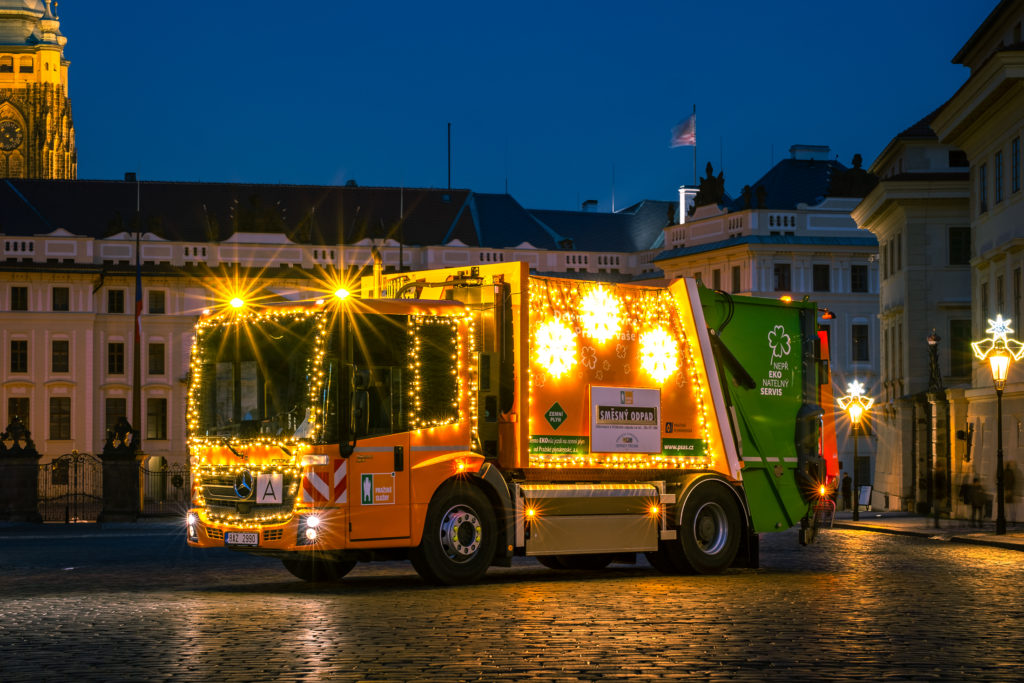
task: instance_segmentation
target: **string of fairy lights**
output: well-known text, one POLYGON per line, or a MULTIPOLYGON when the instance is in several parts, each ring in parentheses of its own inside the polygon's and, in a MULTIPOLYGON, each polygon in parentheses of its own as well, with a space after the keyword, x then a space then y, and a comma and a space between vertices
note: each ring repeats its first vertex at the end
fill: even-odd
MULTIPOLYGON (((697 433, 704 444, 701 456, 672 455, 664 452, 651 454, 612 453, 530 453, 530 465, 543 468, 596 467, 623 469, 709 468, 713 461, 711 436, 708 429, 707 389, 689 341, 694 331, 686 330, 672 295, 666 290, 530 277, 529 300, 530 328, 535 366, 556 381, 583 365, 590 355, 595 368, 598 355, 614 354, 617 360, 624 363, 634 358, 653 386, 661 386, 678 372, 685 371, 696 407, 697 433)), ((529 382, 531 405, 535 393, 534 376, 531 372, 529 382)))

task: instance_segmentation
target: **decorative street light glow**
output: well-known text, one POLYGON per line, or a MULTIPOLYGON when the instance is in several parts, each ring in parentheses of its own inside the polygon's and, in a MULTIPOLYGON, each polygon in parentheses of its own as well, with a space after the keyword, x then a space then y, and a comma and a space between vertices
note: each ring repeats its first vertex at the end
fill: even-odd
POLYGON ((230 304, 234 309, 242 308, 245 304, 244 300, 239 297, 235 297, 230 300, 230 304))
POLYGON ((618 331, 620 324, 620 304, 616 297, 609 294, 604 288, 594 288, 582 299, 580 322, 587 334, 598 342, 603 342, 614 336, 618 331))
POLYGON ((847 413, 851 422, 854 449, 853 468, 853 521, 859 521, 859 506, 860 506, 857 462, 858 456, 858 438, 859 428, 864 414, 873 406, 874 398, 864 395, 864 386, 862 382, 855 380, 847 384, 847 395, 839 397, 837 401, 841 409, 847 413))
POLYGON ((1008 336, 1014 331, 1010 325, 1012 319, 1004 319, 1001 314, 997 314, 996 320, 988 319, 989 327, 986 331, 993 336, 982 340, 972 342, 972 348, 976 357, 983 362, 988 362, 996 388, 1000 391, 1005 384, 1011 360, 1015 361, 1020 360, 1024 353, 1024 343, 1008 336))
POLYGON ((871 408, 874 402, 874 399, 865 395, 863 383, 855 380, 847 385, 847 396, 842 396, 837 399, 841 409, 847 413, 854 424, 859 424, 863 414, 871 408))
POLYGON ((1005 503, 1005 494, 1002 428, 1002 395, 1008 375, 1010 362, 1020 360, 1024 354, 1024 344, 1009 336, 1013 331, 1010 325, 1012 319, 1003 319, 1001 314, 997 314, 996 320, 988 319, 989 327, 986 331, 993 336, 971 343, 975 355, 981 362, 988 362, 997 396, 996 407, 997 416, 996 433, 997 438, 996 459, 997 513, 996 522, 996 535, 1006 534, 1005 503))

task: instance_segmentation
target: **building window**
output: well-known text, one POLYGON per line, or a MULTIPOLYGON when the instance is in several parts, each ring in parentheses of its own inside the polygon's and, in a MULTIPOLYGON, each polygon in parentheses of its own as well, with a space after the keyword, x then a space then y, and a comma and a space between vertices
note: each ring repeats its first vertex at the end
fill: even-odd
POLYGON ((1000 275, 996 277, 996 290, 995 294, 996 308, 997 313, 1002 314, 1005 310, 1004 306, 1005 302, 1005 294, 1004 277, 1000 275))
POLYGON ((980 311, 984 319, 986 317, 990 315, 989 308, 989 290, 988 283, 986 282, 980 284, 980 311))
POLYGON ((28 341, 24 339, 11 340, 10 349, 10 373, 28 373, 28 341))
POLYGON ((1020 137, 1014 138, 1011 144, 1011 192, 1015 193, 1019 191, 1021 186, 1020 147, 1020 137))
POLYGON ((1001 150, 995 154, 994 163, 994 167, 993 188, 994 200, 996 204, 1000 203, 1003 199, 1003 155, 1001 150))
POLYGON ((895 262, 895 268, 894 272, 898 272, 902 270, 902 231, 896 235, 895 242, 896 255, 895 262))
POLYGON ((851 357, 853 362, 869 362, 869 349, 868 324, 853 324, 851 328, 851 357))
POLYGON ((50 440, 71 440, 71 401, 70 397, 50 397, 49 436, 50 440))
POLYGON ((113 375, 124 375, 125 347, 124 342, 110 342, 108 345, 107 359, 108 363, 108 374, 113 375))
POLYGON ((33 73, 33 59, 30 57, 21 57, 19 61, 19 73, 33 73))
POLYGON ((148 295, 149 299, 148 314, 165 314, 165 293, 162 291, 150 291, 148 295))
POLYGON ((817 292, 830 292, 830 266, 827 264, 813 264, 813 290, 817 292))
POLYGON ((14 73, 14 64, 13 57, 9 56, 0 57, 0 73, 14 73))
POLYGON ((791 291, 791 268, 790 264, 786 264, 776 263, 773 269, 774 291, 791 291))
POLYGON ((167 399, 163 398, 149 398, 147 401, 147 423, 146 434, 148 439, 159 440, 167 440, 167 399))
POLYGON ((1013 290, 1012 297, 1013 295, 1012 320, 1020 327, 1020 307, 1022 290, 1021 273, 1021 268, 1016 268, 1013 272, 1013 281, 1012 286, 1013 290))
POLYGON ((65 287, 54 287, 52 291, 52 311, 69 311, 70 309, 69 305, 70 301, 69 288, 65 287))
POLYGON ((28 311, 28 288, 24 286, 11 286, 11 311, 28 311))
POLYGON ((732 283, 732 292, 735 293, 740 292, 742 288, 741 285, 741 266, 733 266, 731 271, 732 283))
POLYGON ((27 427, 29 423, 29 399, 26 397, 9 397, 8 402, 8 407, 7 424, 12 423, 15 417, 19 418, 27 427))
POLYGON ((148 346, 148 371, 150 375, 163 375, 165 372, 165 345, 162 343, 150 343, 148 346))
POLYGON ((113 314, 121 314, 125 312, 125 294, 124 290, 108 290, 107 305, 107 312, 113 314))
POLYGON ((721 290, 721 271, 718 269, 714 269, 712 272, 713 289, 717 290, 721 290))
POLYGON ((109 397, 105 399, 105 427, 108 432, 112 432, 117 423, 120 418, 126 418, 126 398, 111 398, 109 397))
POLYGON ((949 258, 949 265, 969 265, 971 256, 971 232, 969 227, 951 227, 948 232, 949 258))
POLYGON ((851 292, 858 293, 866 293, 869 291, 868 284, 868 265, 851 265, 851 292))
POLYGON ((51 371, 55 373, 65 373, 69 372, 69 340, 52 340, 51 367, 51 371))
POLYGON ((979 213, 984 213, 988 210, 987 187, 987 164, 981 164, 979 168, 978 180, 979 184, 978 194, 979 200, 979 213))
POLYGON ((950 320, 949 346, 950 354, 950 375, 957 377, 969 376, 972 371, 973 356, 971 346, 971 320, 950 320))
POLYGON ((948 154, 948 163, 949 167, 954 168, 969 167, 969 162, 966 153, 961 150, 950 150, 948 154))

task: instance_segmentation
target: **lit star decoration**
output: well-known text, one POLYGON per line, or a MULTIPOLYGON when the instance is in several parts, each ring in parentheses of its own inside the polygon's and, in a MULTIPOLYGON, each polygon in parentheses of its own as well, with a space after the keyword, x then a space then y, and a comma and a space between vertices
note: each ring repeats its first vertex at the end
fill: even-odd
POLYGON ((986 361, 994 353, 1005 351, 1017 362, 1024 354, 1024 343, 1008 336, 1015 331, 1010 327, 1012 320, 1003 318, 1001 314, 997 314, 996 320, 988 319, 989 327, 986 332, 991 334, 991 337, 978 341, 972 342, 972 348, 976 357, 982 361, 986 361))
POLYGON ((859 422, 862 415, 872 408, 875 399, 864 394, 864 386, 862 382, 855 380, 847 384, 847 395, 839 397, 837 401, 841 409, 846 412, 854 423, 859 422))

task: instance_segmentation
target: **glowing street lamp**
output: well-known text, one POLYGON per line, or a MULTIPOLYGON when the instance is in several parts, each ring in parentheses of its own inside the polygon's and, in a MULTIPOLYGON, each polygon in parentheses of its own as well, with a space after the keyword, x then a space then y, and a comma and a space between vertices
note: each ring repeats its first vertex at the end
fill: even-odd
POLYGON ((864 416, 870 409, 873 404, 874 399, 865 395, 863 383, 855 380, 847 385, 847 395, 837 398, 840 409, 846 412, 850 420, 854 446, 853 471, 853 521, 859 521, 859 492, 857 460, 858 456, 858 432, 864 416))
POLYGON ((1007 336, 1014 331, 1010 326, 1011 320, 1002 318, 1001 314, 997 314, 997 318, 987 320, 990 326, 986 331, 993 336, 972 343, 972 347, 977 358, 983 362, 988 362, 997 397, 997 441, 996 468, 997 504, 996 534, 1001 535, 1006 533, 1006 523, 1004 505, 1005 496, 1004 485, 1004 473, 1002 433, 1002 395, 1008 374, 1011 361, 1018 361, 1024 354, 1024 343, 1007 336))

